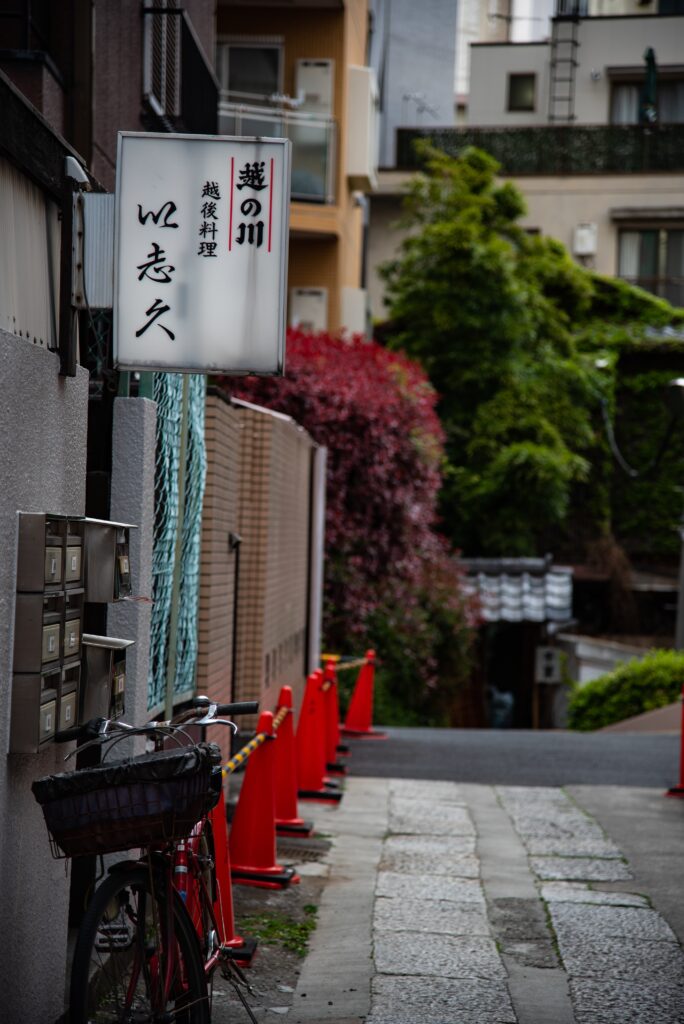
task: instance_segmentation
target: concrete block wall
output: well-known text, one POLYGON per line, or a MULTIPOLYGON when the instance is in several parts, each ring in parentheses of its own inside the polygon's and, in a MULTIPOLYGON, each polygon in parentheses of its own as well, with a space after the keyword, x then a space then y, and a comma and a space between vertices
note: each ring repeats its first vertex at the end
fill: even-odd
MULTIPOLYGON (((297 708, 301 699, 306 672, 309 606, 312 452, 315 446, 309 435, 289 417, 230 399, 217 391, 208 393, 206 411, 207 477, 204 500, 201 552, 201 579, 199 619, 198 690, 218 701, 259 699, 263 709, 274 709, 281 685, 292 685, 297 708), (236 596, 236 559, 228 544, 230 532, 241 536, 237 610, 237 640, 233 680, 233 618, 236 596)), ((250 728, 255 720, 241 719, 241 727, 250 728)), ((226 746, 227 738, 221 735, 211 737, 226 746)))
MULTIPOLYGON (((197 693, 207 695, 219 702, 230 702, 233 698, 232 662, 233 658, 233 628, 237 553, 230 547, 230 534, 239 534, 240 416, 225 395, 209 393, 206 400, 205 429, 207 469, 202 522, 198 634, 197 693)), ((216 729, 210 738, 228 750, 229 739, 224 729, 216 729)))
POLYGON ((38 1022, 52 1024, 64 1010, 69 888, 69 873, 63 861, 52 860, 42 813, 31 792, 31 781, 46 774, 64 770, 63 759, 71 745, 47 743, 36 755, 8 755, 11 699, 18 511, 45 512, 76 516, 84 514, 86 457, 88 373, 79 367, 76 378, 60 378, 58 356, 27 340, 0 330, 0 435, 4 441, 0 449, 0 528, 4 540, 0 547, 0 803, 0 867, 3 897, 0 901, 0 934, 4 938, 0 967, 0 991, 2 995, 1 1019, 8 1022, 38 1022), (39 969, 30 954, 37 942, 40 952, 39 969))

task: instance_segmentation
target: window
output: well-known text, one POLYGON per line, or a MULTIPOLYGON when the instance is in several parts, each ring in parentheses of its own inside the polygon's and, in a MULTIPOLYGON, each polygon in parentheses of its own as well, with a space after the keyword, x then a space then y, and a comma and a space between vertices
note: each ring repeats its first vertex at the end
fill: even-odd
POLYGON ((218 43, 217 54, 217 70, 224 98, 250 104, 261 104, 267 102, 270 97, 282 91, 282 46, 279 41, 243 40, 218 43))
POLYGON ((145 96, 155 113, 161 116, 174 116, 180 113, 180 46, 181 17, 163 12, 178 9, 177 0, 155 0, 154 4, 145 12, 144 31, 144 67, 143 76, 145 96))
MULTIPOLYGON (((636 79, 631 81, 613 82, 611 93, 611 115, 610 119, 612 124, 638 124, 640 120, 642 82, 636 79)), ((684 123, 684 79, 660 78, 657 85, 657 121, 663 124, 684 123)))
POLYGON ((618 275, 623 278, 667 300, 677 306, 684 305, 684 228, 667 229, 657 228, 622 230, 619 235, 618 275))
POLYGON ((508 75, 508 111, 535 111, 536 76, 534 73, 514 73, 508 75))

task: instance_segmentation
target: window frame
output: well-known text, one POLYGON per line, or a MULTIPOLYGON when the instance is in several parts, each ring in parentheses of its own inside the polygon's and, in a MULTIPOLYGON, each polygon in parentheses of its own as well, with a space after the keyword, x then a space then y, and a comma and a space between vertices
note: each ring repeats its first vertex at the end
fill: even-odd
MULTIPOLYGON (((668 284, 675 284, 684 290, 684 270, 681 276, 673 277, 667 274, 667 247, 669 234, 676 231, 684 232, 684 220, 679 219, 666 222, 655 218, 640 220, 622 220, 617 226, 616 276, 647 291, 651 294, 677 305, 665 294, 668 284), (620 268, 622 249, 622 239, 624 235, 638 233, 640 236, 648 232, 655 232, 657 236, 656 248, 657 254, 656 274, 652 276, 626 276, 620 273, 620 268)), ((639 245, 641 250, 642 241, 640 237, 639 245)))
POLYGON ((278 65, 276 94, 282 94, 284 90, 284 38, 280 36, 231 36, 218 36, 216 43, 217 54, 216 68, 220 89, 220 98, 228 102, 242 102, 250 105, 258 105, 265 104, 273 93, 256 94, 235 92, 231 92, 228 87, 230 72, 230 48, 261 50, 275 50, 278 55, 278 65))
POLYGON ((506 108, 506 113, 525 113, 536 112, 537 108, 538 90, 537 71, 520 71, 510 72, 507 73, 507 85, 506 108), (532 106, 512 106, 512 88, 514 79, 532 79, 532 106))

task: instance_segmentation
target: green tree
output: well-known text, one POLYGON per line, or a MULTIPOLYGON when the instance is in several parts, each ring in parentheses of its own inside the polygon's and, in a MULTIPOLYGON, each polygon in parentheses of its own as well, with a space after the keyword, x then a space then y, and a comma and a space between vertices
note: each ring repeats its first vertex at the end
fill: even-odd
POLYGON ((447 471, 440 505, 446 532, 466 553, 524 555, 558 548, 559 531, 566 527, 573 507, 582 507, 593 535, 610 533, 610 489, 605 480, 610 464, 600 412, 602 398, 610 402, 615 394, 615 358, 596 361, 606 342, 606 324, 631 326, 623 332, 633 340, 632 325, 671 323, 673 311, 668 304, 622 282, 613 282, 576 265, 561 244, 549 238, 528 235, 517 223, 524 210, 523 198, 513 184, 497 182, 498 165, 487 153, 471 148, 455 159, 423 143, 425 173, 415 176, 407 196, 405 224, 410 230, 398 258, 383 267, 391 320, 385 332, 391 347, 402 349, 422 362, 440 396, 438 410, 446 431, 447 471))

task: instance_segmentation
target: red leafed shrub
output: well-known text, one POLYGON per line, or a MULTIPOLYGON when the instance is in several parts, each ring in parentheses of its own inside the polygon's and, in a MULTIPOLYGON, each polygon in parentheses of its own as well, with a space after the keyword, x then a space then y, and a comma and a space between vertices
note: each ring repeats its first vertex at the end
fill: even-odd
POLYGON ((435 531, 435 512, 443 459, 443 431, 435 410, 436 395, 421 366, 408 358, 368 342, 290 331, 287 340, 287 369, 285 378, 247 378, 229 381, 235 396, 287 413, 308 430, 315 441, 328 448, 324 633, 328 648, 354 654, 374 644, 384 665, 386 679, 392 678, 385 719, 402 703, 411 717, 445 717, 446 709, 435 710, 435 700, 428 695, 444 683, 443 634, 452 634, 462 660, 469 643, 468 613, 460 596, 457 571, 442 538, 435 531))

